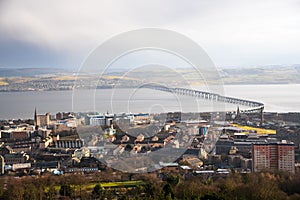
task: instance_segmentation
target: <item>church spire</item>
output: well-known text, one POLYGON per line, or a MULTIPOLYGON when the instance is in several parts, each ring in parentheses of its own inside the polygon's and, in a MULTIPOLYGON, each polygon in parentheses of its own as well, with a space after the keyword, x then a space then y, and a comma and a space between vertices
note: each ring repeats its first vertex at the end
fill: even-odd
POLYGON ((240 114, 240 109, 238 105, 237 110, 237 116, 241 115, 240 114))
POLYGON ((37 115, 36 108, 35 106, 34 115, 34 120, 36 123, 37 115))
POLYGON ((234 118, 234 120, 238 120, 240 116, 240 109, 238 105, 237 109, 236 114, 234 118))
POLYGON ((34 126, 37 127, 37 113, 36 108, 35 106, 34 115, 34 126))

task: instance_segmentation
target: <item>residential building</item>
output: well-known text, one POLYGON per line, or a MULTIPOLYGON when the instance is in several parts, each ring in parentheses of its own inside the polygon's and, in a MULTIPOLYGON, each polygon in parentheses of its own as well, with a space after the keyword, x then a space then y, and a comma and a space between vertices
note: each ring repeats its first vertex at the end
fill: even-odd
POLYGON ((16 153, 12 154, 6 154, 2 157, 4 157, 4 161, 6 165, 10 165, 18 163, 25 163, 28 159, 29 161, 29 156, 26 154, 19 153, 16 153))
POLYGON ((105 126, 106 124, 106 120, 105 116, 101 115, 87 115, 86 118, 86 125, 97 126, 105 126))
POLYGON ((28 131, 12 131, 11 136, 12 139, 15 140, 21 141, 24 140, 28 139, 30 136, 30 132, 28 131))
POLYGON ((74 139, 76 140, 57 140, 55 143, 55 147, 58 148, 77 148, 77 149, 82 147, 83 145, 83 141, 79 139, 74 139))
POLYGON ((259 144, 253 144, 252 147, 252 154, 253 164, 252 169, 254 172, 258 172, 265 169, 278 170, 286 171, 294 173, 295 172, 295 168, 294 164, 295 162, 294 143, 290 142, 287 142, 283 140, 282 142, 271 143, 259 144))

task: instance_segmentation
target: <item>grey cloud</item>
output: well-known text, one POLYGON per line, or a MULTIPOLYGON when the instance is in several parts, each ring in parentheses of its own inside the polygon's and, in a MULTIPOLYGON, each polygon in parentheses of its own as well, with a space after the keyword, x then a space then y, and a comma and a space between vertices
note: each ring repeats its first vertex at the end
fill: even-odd
MULTIPOLYGON (((279 48, 283 47, 286 53, 290 52, 293 56, 295 51, 300 52, 300 21, 299 2, 291 0, 283 1, 278 0, 268 1, 252 0, 254 1, 232 0, 224 1, 220 0, 202 1, 196 1, 190 0, 186 1, 172 0, 161 1, 157 0, 151 1, 131 0, 115 1, 76 1, 78 0, 54 1, 26 0, 22 1, 10 0, 0 2, 0 41, 19 41, 23 44, 28 44, 32 47, 47 49, 57 55, 69 57, 78 55, 82 57, 106 39, 118 33, 138 28, 151 27, 167 28, 185 34, 202 45, 219 65, 252 63, 255 56, 262 57, 256 59, 261 61, 263 56, 271 57, 277 55, 273 62, 278 62, 279 48), (241 51, 253 56, 246 57, 242 60, 236 56, 241 51), (257 53, 257 49, 264 53, 257 53)), ((296 60, 282 56, 282 63, 296 60)))

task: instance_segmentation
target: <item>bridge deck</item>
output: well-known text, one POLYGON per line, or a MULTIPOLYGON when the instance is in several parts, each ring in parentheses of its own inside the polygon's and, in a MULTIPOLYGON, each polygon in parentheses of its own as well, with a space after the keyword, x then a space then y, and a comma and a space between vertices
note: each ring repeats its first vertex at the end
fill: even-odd
POLYGON ((160 85, 152 84, 146 84, 141 87, 146 88, 152 89, 173 93, 181 95, 190 96, 191 96, 202 99, 233 104, 250 107, 248 108, 250 109, 241 110, 241 112, 262 112, 264 108, 264 104, 259 102, 248 100, 237 98, 224 96, 219 94, 209 92, 190 89, 182 88, 173 88, 160 85))

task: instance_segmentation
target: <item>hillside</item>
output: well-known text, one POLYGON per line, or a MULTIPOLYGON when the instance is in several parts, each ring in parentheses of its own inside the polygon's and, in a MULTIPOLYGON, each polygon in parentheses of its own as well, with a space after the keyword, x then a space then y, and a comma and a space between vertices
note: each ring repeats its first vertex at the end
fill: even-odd
MULTIPOLYGON (((73 88, 75 81, 77 81, 76 88, 111 88, 117 85, 124 87, 135 87, 144 83, 158 83, 172 87, 183 87, 189 85, 214 84, 214 80, 206 80, 192 68, 179 68, 174 70, 154 66, 150 68, 139 68, 128 72, 120 69, 116 71, 108 73, 103 76, 99 77, 99 74, 94 73, 83 73, 80 76, 76 77, 73 72, 62 69, 42 68, 23 68, 19 69, 13 68, 0 68, 0 91, 16 91, 49 90, 69 90, 73 88)), ((219 69, 218 72, 224 84, 300 84, 300 66, 269 66, 265 67, 253 67, 227 68, 219 69)))

